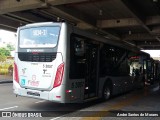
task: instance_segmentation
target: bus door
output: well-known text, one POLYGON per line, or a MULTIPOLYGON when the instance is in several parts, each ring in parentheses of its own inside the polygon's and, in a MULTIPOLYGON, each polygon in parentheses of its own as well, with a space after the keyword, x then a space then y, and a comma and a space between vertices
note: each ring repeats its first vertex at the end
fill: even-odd
POLYGON ((84 89, 85 87, 84 94, 84 99, 87 99, 92 98, 97 96, 98 84, 98 45, 90 43, 86 43, 86 60, 85 69, 86 67, 85 72, 85 85, 84 89))

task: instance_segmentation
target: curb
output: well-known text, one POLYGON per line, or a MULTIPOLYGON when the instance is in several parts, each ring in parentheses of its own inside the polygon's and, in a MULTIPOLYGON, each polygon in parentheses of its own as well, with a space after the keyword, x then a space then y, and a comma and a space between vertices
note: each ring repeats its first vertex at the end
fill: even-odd
POLYGON ((10 80, 10 81, 3 80, 5 81, 0 81, 0 84, 8 83, 12 83, 14 82, 10 80))

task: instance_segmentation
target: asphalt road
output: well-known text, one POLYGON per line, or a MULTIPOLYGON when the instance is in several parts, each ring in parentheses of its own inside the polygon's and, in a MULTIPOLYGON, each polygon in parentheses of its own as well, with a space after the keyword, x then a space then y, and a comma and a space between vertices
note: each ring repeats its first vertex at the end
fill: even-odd
MULTIPOLYGON (((32 112, 36 112, 40 111, 40 113, 45 111, 48 113, 46 118, 35 118, 33 119, 42 120, 62 120, 60 119, 68 120, 73 119, 88 120, 88 119, 92 120, 93 118, 97 120, 104 119, 105 119, 105 116, 112 116, 115 111, 121 111, 119 112, 128 111, 160 111, 160 95, 159 86, 156 86, 152 88, 148 88, 144 90, 139 90, 133 91, 117 96, 114 97, 106 102, 103 102, 99 100, 93 101, 88 103, 78 104, 65 104, 55 103, 43 100, 36 99, 25 97, 16 97, 13 93, 12 83, 7 83, 3 84, 0 84, 0 111, 10 111, 14 112, 16 111, 20 112, 25 111, 32 112), (100 113, 97 111, 106 111, 104 112, 100 112, 100 113)), ((20 120, 23 118, 9 118, 5 117, 7 118, 0 118, 0 120, 2 119, 6 120, 10 119, 11 120, 20 120)), ((26 118, 27 120, 32 119, 30 118, 26 118)), ((127 117, 125 117, 125 119, 130 119, 127 117)), ((147 119, 151 119, 149 116, 147 119)), ((109 117, 106 118, 109 119, 109 117)))
POLYGON ((58 116, 63 116, 65 114, 72 113, 73 111, 77 111, 99 103, 99 101, 94 101, 89 103, 79 104, 65 104, 55 103, 48 101, 31 98, 25 97, 20 97, 19 95, 17 98, 13 92, 12 83, 3 83, 5 84, 0 84, 0 111, 26 111, 35 112, 40 111, 44 112, 45 111, 52 111, 51 113, 47 114, 47 117, 52 117, 47 119, 56 118, 60 117, 58 116))

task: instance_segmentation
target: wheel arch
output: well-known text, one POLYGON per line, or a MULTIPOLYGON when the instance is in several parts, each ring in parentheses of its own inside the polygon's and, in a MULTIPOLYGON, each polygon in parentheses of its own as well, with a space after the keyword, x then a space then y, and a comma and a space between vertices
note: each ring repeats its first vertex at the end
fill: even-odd
POLYGON ((105 86, 108 85, 111 89, 112 91, 113 89, 113 82, 111 78, 107 78, 104 83, 103 88, 103 90, 105 86))

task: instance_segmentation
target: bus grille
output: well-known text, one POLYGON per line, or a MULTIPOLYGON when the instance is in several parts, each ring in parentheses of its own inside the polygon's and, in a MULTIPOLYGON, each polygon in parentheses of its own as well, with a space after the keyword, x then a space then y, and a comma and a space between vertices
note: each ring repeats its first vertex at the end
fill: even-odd
POLYGON ((38 62, 52 62, 56 57, 56 53, 40 53, 36 54, 30 53, 18 53, 18 58, 22 61, 38 62))

